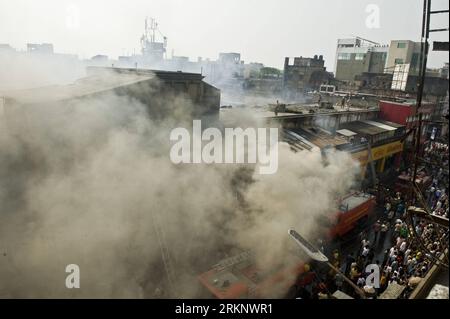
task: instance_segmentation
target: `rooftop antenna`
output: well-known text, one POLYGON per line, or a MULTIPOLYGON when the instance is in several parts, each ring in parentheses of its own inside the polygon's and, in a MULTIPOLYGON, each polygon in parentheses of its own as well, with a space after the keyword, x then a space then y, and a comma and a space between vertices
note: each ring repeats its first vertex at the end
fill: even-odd
POLYGON ((145 19, 145 26, 144 33, 141 37, 141 45, 143 50, 144 50, 149 47, 148 43, 155 43, 156 41, 156 32, 158 32, 163 39, 163 44, 164 52, 167 46, 167 37, 163 35, 161 31, 158 28, 158 24, 155 19, 150 17, 151 18, 147 17, 145 19))

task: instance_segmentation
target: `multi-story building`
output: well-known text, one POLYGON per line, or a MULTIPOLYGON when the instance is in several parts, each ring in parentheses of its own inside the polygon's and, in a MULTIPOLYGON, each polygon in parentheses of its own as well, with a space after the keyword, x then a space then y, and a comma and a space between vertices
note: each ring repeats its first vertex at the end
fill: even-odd
POLYGON ((419 75, 420 61, 421 43, 408 40, 392 40, 390 44, 389 49, 386 66, 385 69, 385 73, 393 73, 396 65, 404 64, 409 65, 408 75, 419 75))
POLYGON ((49 54, 53 54, 54 52, 53 44, 49 43, 45 43, 39 44, 28 43, 27 46, 27 52, 30 53, 36 53, 49 54))
POLYGON ((241 57, 240 53, 236 53, 232 52, 230 53, 219 53, 219 59, 218 61, 223 64, 230 65, 237 65, 241 63, 241 57))
POLYGON ((69 85, 49 86, 23 90, 17 90, 1 93, 0 97, 3 101, 3 112, 6 118, 12 119, 17 112, 26 112, 33 109, 37 110, 41 107, 58 107, 66 105, 71 101, 106 98, 112 95, 117 96, 125 96, 141 102, 153 119, 173 116, 174 112, 185 112, 186 116, 192 115, 214 120, 218 116, 220 105, 220 90, 203 81, 202 74, 192 73, 161 71, 156 71, 141 69, 108 68, 100 67, 88 67, 87 72, 87 77, 82 78, 69 85))
POLYGON ((335 68, 335 79, 342 81, 347 81, 351 82, 355 81, 355 77, 363 73, 384 73, 389 50, 389 46, 376 43, 371 41, 356 37, 351 39, 338 39, 335 68))
POLYGON ((6 44, 0 43, 0 53, 5 52, 15 52, 15 49, 8 44, 6 44))
MULTIPOLYGON (((351 39, 338 39, 335 69, 335 77, 338 87, 342 90, 354 90, 383 95, 391 91, 403 92, 405 94, 417 94, 419 80, 420 66, 421 43, 408 40, 392 40, 389 45, 380 45, 372 41, 356 37, 351 39)), ((433 70, 427 68, 424 91, 427 96, 440 98, 445 95, 447 91, 448 81, 445 77, 445 68, 433 70)))
POLYGON ((325 62, 322 55, 318 56, 316 54, 313 58, 297 57, 292 58, 294 63, 290 64, 291 59, 289 57, 285 57, 283 83, 283 88, 288 98, 295 98, 309 90, 318 90, 321 84, 323 84, 330 79, 330 75, 326 70, 324 64, 325 62))
POLYGON ((0 44, 0 91, 5 90, 13 90, 51 85, 71 83, 77 79, 85 75, 85 70, 77 55, 54 52, 54 45, 49 43, 37 44, 27 43, 26 50, 14 48, 8 44, 0 44), (14 79, 21 79, 19 81, 14 79))

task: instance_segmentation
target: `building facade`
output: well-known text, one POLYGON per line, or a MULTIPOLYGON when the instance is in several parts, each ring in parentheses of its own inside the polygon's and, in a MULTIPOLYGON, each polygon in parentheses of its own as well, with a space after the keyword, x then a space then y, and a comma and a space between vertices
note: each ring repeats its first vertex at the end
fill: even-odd
POLYGON ((335 79, 342 81, 355 81, 356 76, 366 72, 369 73, 384 73, 388 54, 389 47, 386 45, 380 45, 374 42, 356 37, 358 38, 346 39, 339 39, 337 45, 335 69, 335 79))
POLYGON ((214 121, 218 118, 220 107, 220 90, 203 81, 202 74, 176 72, 96 67, 88 67, 87 72, 88 76, 80 79, 69 85, 57 86, 51 86, 26 90, 6 92, 1 94, 3 114, 4 118, 12 120, 19 118, 17 114, 25 114, 31 111, 35 112, 41 108, 54 107, 59 108, 69 104, 73 101, 108 98, 112 96, 124 97, 138 101, 146 108, 149 116, 154 120, 173 117, 182 114, 184 118, 194 117, 206 120, 214 121))
POLYGON ((283 81, 283 87, 287 98, 296 98, 302 95, 309 90, 319 90, 320 85, 325 83, 332 77, 326 70, 324 64, 325 62, 322 55, 318 56, 316 54, 313 58, 295 57, 292 59, 288 57, 285 58, 283 81))
POLYGON ((392 40, 390 44, 389 49, 386 66, 386 73, 393 73, 396 65, 405 64, 409 65, 409 75, 419 75, 420 61, 421 43, 408 40, 392 40))

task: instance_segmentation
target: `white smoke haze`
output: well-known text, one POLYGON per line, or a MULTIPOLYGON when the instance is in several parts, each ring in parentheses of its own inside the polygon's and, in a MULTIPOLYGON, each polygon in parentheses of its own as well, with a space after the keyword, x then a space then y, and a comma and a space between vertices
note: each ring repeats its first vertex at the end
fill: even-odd
POLYGON ((24 52, 0 52, 0 90, 10 90, 30 88, 41 86, 65 83, 70 83, 80 77, 85 75, 85 72, 82 61, 78 60, 78 56, 67 56, 55 54, 50 55, 40 54, 32 54, 24 52))
MULTIPOLYGON (((163 297, 201 297, 205 295, 195 277, 237 250, 250 249, 255 252, 256 262, 266 268, 287 262, 291 257, 287 250, 289 243, 287 231, 291 226, 309 238, 317 231, 315 217, 332 213, 336 208, 335 200, 339 194, 345 194, 352 185, 358 167, 349 155, 337 152, 330 157, 328 165, 324 166, 320 152, 302 152, 294 154, 285 143, 280 145, 278 173, 271 175, 260 175, 250 165, 173 165, 169 158, 170 146, 169 135, 172 128, 192 124, 191 118, 183 116, 192 107, 182 98, 168 100, 169 108, 177 110, 176 115, 163 119, 151 119, 143 104, 125 97, 109 94, 94 98, 78 100, 58 109, 53 105, 43 105, 0 120, 0 297, 26 298, 152 298, 156 288, 163 289, 163 297), (157 232, 161 231, 175 269, 176 292, 167 293, 167 279, 157 232), (80 265, 81 289, 65 288, 65 267, 69 264, 80 265)), ((242 127, 260 124, 248 114, 235 116, 242 127)))

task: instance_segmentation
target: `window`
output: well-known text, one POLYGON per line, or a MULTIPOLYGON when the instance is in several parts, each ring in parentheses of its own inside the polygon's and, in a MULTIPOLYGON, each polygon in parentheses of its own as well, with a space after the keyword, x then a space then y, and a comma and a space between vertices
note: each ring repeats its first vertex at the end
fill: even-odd
POLYGON ((406 48, 406 43, 400 42, 398 43, 397 44, 397 48, 401 49, 406 48))
POLYGON ((396 64, 403 64, 404 62, 404 60, 400 58, 396 58, 394 62, 396 64))
POLYGON ((339 53, 338 56, 338 60, 350 60, 351 58, 351 54, 349 53, 339 53))
POLYGON ((364 60, 365 56, 365 54, 363 53, 357 53, 355 56, 355 60, 364 60))
POLYGON ((354 47, 354 45, 352 44, 340 44, 339 47, 347 48, 352 47, 354 47))

